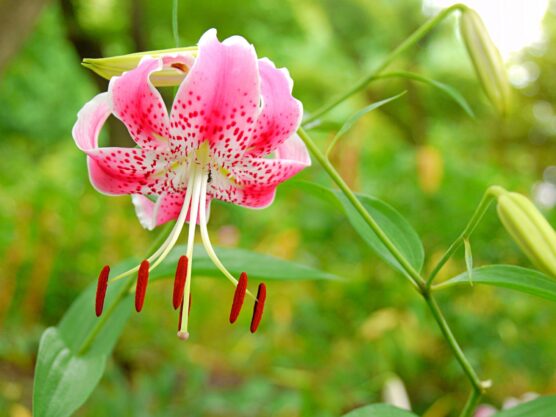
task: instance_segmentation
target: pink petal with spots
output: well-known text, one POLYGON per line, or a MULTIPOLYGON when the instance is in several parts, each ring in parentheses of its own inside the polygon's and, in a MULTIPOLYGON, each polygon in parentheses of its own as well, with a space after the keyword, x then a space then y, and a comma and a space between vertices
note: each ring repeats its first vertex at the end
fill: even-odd
POLYGON ((310 166, 310 159, 306 148, 299 136, 295 135, 278 147, 275 159, 246 157, 239 163, 234 166, 232 174, 227 178, 221 171, 212 170, 212 180, 209 186, 209 195, 214 198, 252 208, 265 208, 273 202, 277 185, 293 176, 306 167, 310 166))
POLYGON ((170 136, 168 114, 165 104, 158 90, 154 87, 149 78, 152 73, 162 69, 163 65, 162 59, 156 59, 146 55, 141 61, 137 67, 118 77, 114 77, 110 82, 108 91, 112 94, 113 104, 113 112, 127 127, 134 141, 144 149, 153 149, 161 146, 167 147, 170 136))
MULTIPOLYGON (((155 202, 143 195, 136 194, 132 195, 132 201, 135 207, 137 216, 142 226, 148 230, 152 230, 156 227, 170 221, 177 219, 183 206, 185 196, 185 192, 181 193, 177 193, 165 194, 159 197, 155 202)), ((210 198, 206 201, 207 221, 210 211, 210 198)), ((189 208, 186 218, 187 223, 190 221, 190 212, 191 208, 189 208)), ((199 223, 199 217, 196 222, 199 223)))
POLYGON ((72 132, 76 145, 88 155, 89 176, 94 187, 101 192, 109 194, 125 194, 141 192, 160 192, 163 188, 163 177, 156 173, 163 168, 160 156, 151 151, 145 151, 141 149, 119 148, 98 148, 98 136, 103 125, 111 112, 111 98, 109 93, 103 93, 96 96, 84 106, 78 114, 78 118, 72 132))
POLYGON ((259 61, 259 69, 261 80, 261 91, 263 103, 262 111, 257 120, 254 132, 249 144, 248 154, 254 156, 263 156, 268 154, 293 135, 300 125, 302 116, 302 104, 292 96, 293 82, 286 69, 277 69, 270 60, 264 58, 259 61))
POLYGON ((242 37, 231 37, 220 43, 216 36, 216 30, 212 29, 204 34, 199 42, 199 52, 191 70, 181 85, 175 99, 171 113, 172 151, 185 155, 193 148, 198 147, 201 142, 207 140, 214 157, 220 160, 237 160, 242 156, 246 148, 259 112, 259 101, 260 95, 258 65, 255 49, 242 37))

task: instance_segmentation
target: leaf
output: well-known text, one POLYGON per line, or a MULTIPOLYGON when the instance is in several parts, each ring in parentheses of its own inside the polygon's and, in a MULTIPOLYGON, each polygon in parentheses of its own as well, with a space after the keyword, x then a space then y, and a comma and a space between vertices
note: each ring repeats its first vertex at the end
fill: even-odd
POLYGON ((544 396, 528 402, 524 403, 512 408, 498 412, 492 417, 554 417, 556 414, 556 395, 549 396, 544 396))
MULTIPOLYGON (((248 276, 256 279, 267 280, 337 280, 342 278, 332 274, 294 262, 247 250, 234 248, 216 248, 215 250, 220 260, 233 275, 238 276, 243 272, 247 272, 248 276)), ((203 276, 209 276, 222 277, 222 273, 215 266, 206 253, 202 245, 196 245, 194 249, 193 264, 193 274, 203 276)), ((153 271, 152 277, 173 275, 179 256, 185 254, 186 246, 176 246, 172 251, 165 262, 157 270, 153 271)))
MULTIPOLYGON (((133 309, 133 296, 127 293, 128 280, 124 279, 110 284, 106 295, 104 312, 100 319, 96 317, 94 310, 96 282, 92 283, 84 290, 64 315, 58 327, 51 327, 44 332, 40 343, 36 368, 33 397, 34 417, 62 417, 69 416, 87 400, 103 374, 106 361, 121 333, 133 309), (117 299, 121 300, 115 305, 117 299)), ((257 279, 290 280, 325 279, 340 279, 338 276, 299 264, 270 256, 239 249, 218 249, 217 254, 233 275, 239 276, 242 271, 247 271, 250 277, 257 279)), ((192 272, 197 275, 221 277, 222 274, 207 256, 202 246, 195 246, 192 272)), ((152 280, 174 275, 178 257, 185 252, 185 246, 176 246, 159 268, 155 269, 151 275, 152 280)), ((136 265, 136 261, 128 260, 113 269, 112 277, 136 265)))
POLYGON ((427 77, 411 72, 399 71, 401 72, 394 72, 382 74, 375 77, 375 79, 394 78, 403 78, 425 83, 437 89, 447 95, 463 109, 471 118, 475 118, 475 114, 463 96, 454 88, 449 85, 427 77))
POLYGON ((398 408, 388 404, 374 404, 366 406, 354 410, 344 415, 343 417, 418 417, 417 415, 409 411, 398 408))
POLYGON ((106 361, 132 311, 131 295, 125 295, 123 299, 129 302, 114 303, 119 294, 125 290, 126 281, 120 281, 110 285, 107 291, 104 314, 98 319, 94 312, 96 282, 87 287, 70 307, 57 327, 48 328, 41 337, 34 379, 33 404, 35 417, 60 417, 69 416, 86 401, 98 383, 104 371, 106 361), (97 325, 98 331, 85 352, 80 352, 86 340, 97 325), (108 314, 113 304, 112 313, 108 314))
MULTIPOLYGON (((480 284, 486 284, 518 291, 538 296, 556 302, 556 281, 548 276, 538 271, 517 266, 507 265, 491 265, 473 269, 473 283, 480 284)), ((441 289, 461 284, 469 284, 468 275, 466 272, 437 285, 432 288, 437 289, 441 289)))
POLYGON ((95 355, 91 353, 83 356, 78 356, 68 348, 58 329, 50 326, 43 334, 40 342, 35 374, 35 381, 33 395, 33 417, 64 417, 69 416, 82 405, 92 392, 100 379, 104 371, 106 359, 106 355, 95 355))
MULTIPOLYGON (((359 200, 398 250, 417 271, 421 271, 424 261, 424 249, 419 236, 403 216, 388 204, 376 198, 365 195, 357 195, 359 200)), ((296 182, 296 184, 318 197, 333 203, 342 209, 346 215, 353 228, 382 259, 405 275, 404 269, 385 246, 373 230, 365 221, 342 192, 329 189, 317 184, 303 181, 296 182)))
POLYGON ((472 286, 473 282, 473 260, 472 251, 469 239, 465 238, 464 240, 465 256, 465 260, 468 277, 469 282, 472 286))
POLYGON ((338 141, 346 132, 350 130, 353 125, 362 117, 368 113, 404 95, 407 92, 405 91, 396 95, 380 101, 371 104, 365 107, 358 111, 347 119, 347 120, 341 127, 330 144, 326 152, 327 157, 328 156, 338 141))

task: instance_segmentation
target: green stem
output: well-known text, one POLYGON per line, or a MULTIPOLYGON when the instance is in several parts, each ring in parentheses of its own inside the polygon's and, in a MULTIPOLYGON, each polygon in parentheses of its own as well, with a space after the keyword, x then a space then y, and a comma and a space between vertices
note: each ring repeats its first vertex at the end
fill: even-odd
POLYGON ((399 263, 402 267, 411 281, 420 292, 425 288, 425 282, 418 272, 416 271, 399 251, 373 218, 367 211, 353 192, 338 173, 330 162, 324 155, 304 130, 300 127, 298 134, 308 148, 331 178, 338 186, 363 219, 375 233, 384 245, 399 263))
POLYGON ((504 189, 498 186, 490 186, 484 194, 472 217, 463 231, 449 247, 440 260, 436 265, 427 280, 426 286, 429 290, 435 278, 442 268, 446 263, 460 247, 466 239, 468 239, 483 218, 491 203, 504 189))
POLYGON ((179 0, 173 0, 172 5, 172 31, 174 39, 175 46, 177 49, 180 45, 180 41, 178 27, 178 10, 179 0))
POLYGON ((460 415, 460 417, 471 417, 476 407, 477 403, 481 397, 482 395, 481 391, 474 389, 473 388, 466 403, 460 415))
MULTIPOLYGON (((101 318, 95 323, 95 325, 86 338, 78 350, 78 355, 83 355, 91 346, 95 339, 119 304, 129 292, 136 280, 129 279, 117 295, 115 299, 107 310, 103 314, 101 318)), ((172 227, 172 223, 167 223, 160 232, 146 253, 152 253, 154 250, 166 236, 172 227)))
POLYGON ((473 386, 474 390, 483 391, 483 385, 469 362, 454 336, 434 297, 429 293, 425 293, 423 296, 435 320, 440 328, 454 355, 473 386))
POLYGON ((364 89, 374 78, 388 67, 393 61, 423 38, 435 27, 454 11, 458 10, 462 11, 466 9, 466 6, 462 4, 456 4, 443 10, 420 27, 404 41, 393 51, 389 54, 381 64, 351 88, 338 96, 330 102, 319 109, 304 121, 302 125, 306 126, 310 123, 318 119, 342 102, 354 94, 364 89))

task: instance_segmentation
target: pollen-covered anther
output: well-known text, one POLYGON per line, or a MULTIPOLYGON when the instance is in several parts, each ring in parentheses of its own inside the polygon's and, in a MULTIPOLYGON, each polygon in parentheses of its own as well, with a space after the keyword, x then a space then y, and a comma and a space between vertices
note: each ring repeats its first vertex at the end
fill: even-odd
POLYGON ((95 311, 97 318, 102 314, 108 283, 108 279, 110 271, 110 267, 106 264, 102 269, 99 275, 98 280, 96 292, 95 307, 95 311))
POLYGON ((233 324, 237 319, 240 313, 244 300, 247 288, 247 274, 244 272, 242 272, 238 281, 235 291, 229 319, 230 323, 233 324))
POLYGON ((174 283, 173 294, 173 305, 174 309, 179 308, 183 301, 184 289, 187 277, 188 260, 187 256, 180 256, 176 270, 174 283))
POLYGON ((251 333, 256 332, 262 318, 266 297, 266 286, 264 283, 260 283, 258 288, 257 299, 254 305, 253 314, 251 322, 250 329, 251 333))
POLYGON ((136 286, 135 299, 135 307, 137 312, 141 311, 143 307, 147 286, 148 282, 150 265, 148 260, 144 260, 141 264, 139 268, 136 286))

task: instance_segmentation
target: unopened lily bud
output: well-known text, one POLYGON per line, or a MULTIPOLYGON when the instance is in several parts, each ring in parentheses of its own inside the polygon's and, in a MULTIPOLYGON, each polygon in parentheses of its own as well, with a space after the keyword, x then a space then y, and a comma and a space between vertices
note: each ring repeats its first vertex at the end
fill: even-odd
POLYGON ((505 115, 509 109, 511 92, 510 87, 502 58, 498 50, 491 39, 485 26, 481 18, 478 13, 467 7, 463 9, 460 22, 460 30, 468 52, 486 95, 501 115, 505 115))
POLYGON ((499 194, 498 199, 497 210, 500 219, 506 229, 518 245, 536 267, 553 276, 556 277, 556 233, 552 227, 531 201, 526 197, 518 193, 509 192, 499 194))
POLYGON ((424 193, 431 195, 437 192, 442 183, 444 172, 444 164, 442 155, 436 147, 429 145, 425 145, 418 148, 416 154, 416 163, 419 186, 424 193))
POLYGON ((190 68, 182 63, 184 55, 190 58, 191 65, 197 52, 197 47, 185 47, 183 48, 177 48, 161 50, 142 52, 105 58, 84 58, 82 65, 86 67, 102 77, 108 80, 136 67, 144 56, 150 56, 154 58, 164 57, 164 68, 159 71, 154 72, 151 77, 151 81, 155 86, 162 87, 175 86, 180 84, 190 68), (183 58, 178 61, 173 59, 178 54, 183 58))

